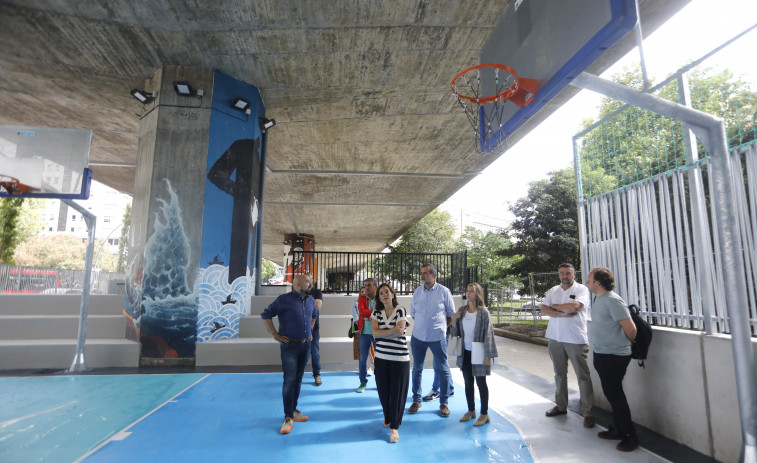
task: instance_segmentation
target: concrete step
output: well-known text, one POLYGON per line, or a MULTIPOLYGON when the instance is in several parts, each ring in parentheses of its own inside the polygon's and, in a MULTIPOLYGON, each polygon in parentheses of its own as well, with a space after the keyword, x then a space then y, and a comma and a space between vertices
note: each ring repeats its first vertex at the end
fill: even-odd
MULTIPOLYGON (((78 335, 79 315, 0 315, 0 340, 22 340, 45 339, 76 339, 78 335)), ((123 339, 125 335, 125 328, 124 315, 90 315, 87 319, 87 339, 123 339)))
MULTIPOLYGON (((227 365, 281 365, 281 360, 279 343, 268 336, 267 338, 239 338, 216 341, 197 343, 196 348, 196 366, 227 365)), ((322 364, 337 364, 354 363, 352 349, 352 339, 345 337, 341 338, 321 337, 319 345, 322 364)))
MULTIPOLYGON (((79 315, 81 306, 81 295, 18 295, 12 294, 10 295, 0 295, 0 315, 79 315)), ((92 315, 117 315, 123 312, 124 295, 90 295, 88 307, 88 313, 92 315)))
MULTIPOLYGON (((8 340, 0 341, 0 369, 6 370, 15 369, 68 369, 72 364, 76 351, 77 340, 73 339, 25 340, 8 340)), ((88 339, 85 345, 85 359, 87 366, 91 368, 108 367, 138 367, 140 347, 137 342, 122 340, 88 339)))
MULTIPOLYGON (((350 315, 321 315, 319 324, 321 337, 342 337, 347 338, 347 333, 349 328, 351 317, 350 315)), ((265 328, 265 324, 259 315, 242 317, 239 321, 240 338, 269 338, 271 337, 265 328)), ((274 325, 277 326, 277 322, 274 318, 274 325)))

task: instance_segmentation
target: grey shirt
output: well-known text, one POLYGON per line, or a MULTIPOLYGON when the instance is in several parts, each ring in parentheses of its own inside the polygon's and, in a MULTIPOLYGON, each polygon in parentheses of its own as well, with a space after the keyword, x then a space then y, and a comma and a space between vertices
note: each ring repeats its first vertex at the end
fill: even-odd
POLYGON ((595 353, 623 356, 631 355, 631 342, 627 337, 619 321, 630 318, 630 314, 624 300, 614 291, 610 291, 596 298, 591 305, 591 323, 589 327, 589 337, 595 353))

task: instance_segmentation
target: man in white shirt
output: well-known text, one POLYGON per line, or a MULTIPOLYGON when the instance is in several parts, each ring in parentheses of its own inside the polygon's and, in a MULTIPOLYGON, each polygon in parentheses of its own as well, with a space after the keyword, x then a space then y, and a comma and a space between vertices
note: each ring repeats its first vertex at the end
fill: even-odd
POLYGON ((546 416, 551 417, 567 414, 568 400, 567 367, 568 359, 572 364, 578 380, 584 424, 584 428, 594 427, 595 422, 592 410, 593 402, 593 389, 587 359, 589 349, 588 341, 586 317, 590 304, 590 292, 585 286, 575 281, 575 267, 569 263, 559 265, 558 271, 561 284, 550 289, 542 302, 541 313, 550 317, 546 335, 549 340, 548 349, 554 368, 556 389, 555 398, 556 406, 546 412, 546 416))

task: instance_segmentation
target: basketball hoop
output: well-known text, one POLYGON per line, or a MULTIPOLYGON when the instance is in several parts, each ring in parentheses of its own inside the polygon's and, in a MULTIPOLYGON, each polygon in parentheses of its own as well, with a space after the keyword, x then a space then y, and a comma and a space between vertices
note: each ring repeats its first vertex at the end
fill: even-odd
POLYGON ((475 133, 476 143, 480 146, 487 140, 493 137, 497 137, 496 146, 504 141, 504 135, 501 131, 503 120, 503 110, 505 102, 510 101, 520 107, 524 107, 531 103, 535 94, 539 87, 539 81, 535 79, 519 78, 517 72, 512 68, 502 64, 488 63, 474 66, 464 70, 455 76, 451 84, 451 88, 468 119, 475 133))
POLYGON ((2 174, 0 174, 0 193, 2 192, 13 195, 22 194, 27 192, 28 187, 22 183, 16 178, 2 174))

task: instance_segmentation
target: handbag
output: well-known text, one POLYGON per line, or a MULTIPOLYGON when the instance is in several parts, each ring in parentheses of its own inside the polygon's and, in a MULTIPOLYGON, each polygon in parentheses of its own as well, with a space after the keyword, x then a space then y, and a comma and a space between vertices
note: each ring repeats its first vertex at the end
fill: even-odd
POLYGON ((447 341, 447 352, 448 356, 463 356, 463 341, 462 337, 458 336, 450 336, 447 341))
POLYGON ((350 327, 348 331, 348 336, 349 338, 353 338, 356 330, 354 319, 351 319, 350 327))

